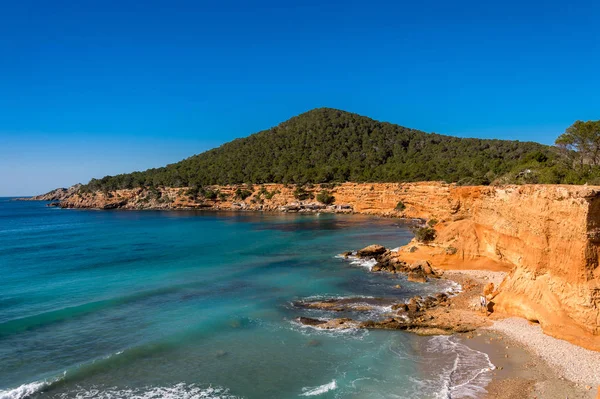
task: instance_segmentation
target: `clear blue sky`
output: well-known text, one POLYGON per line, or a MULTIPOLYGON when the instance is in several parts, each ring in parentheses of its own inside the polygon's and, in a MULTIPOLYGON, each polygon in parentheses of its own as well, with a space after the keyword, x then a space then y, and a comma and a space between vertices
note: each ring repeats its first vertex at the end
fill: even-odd
POLYGON ((596 0, 576 1, 333 1, 91 1, 18 1, 2 1, 0 16, 0 196, 33 194, 103 176, 164 165, 276 124, 309 109, 325 106, 339 108, 410 127, 451 135, 530 140, 549 144, 576 119, 600 119, 600 3, 596 0))

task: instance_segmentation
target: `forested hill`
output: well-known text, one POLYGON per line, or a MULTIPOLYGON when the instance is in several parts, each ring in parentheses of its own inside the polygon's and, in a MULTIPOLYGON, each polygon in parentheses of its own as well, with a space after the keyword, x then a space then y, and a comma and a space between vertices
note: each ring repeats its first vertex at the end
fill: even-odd
POLYGON ((442 181, 466 184, 488 184, 503 178, 506 182, 575 183, 560 164, 554 148, 531 142, 462 138, 427 133, 393 124, 381 122, 359 115, 330 108, 318 108, 292 118, 276 127, 239 139, 165 167, 91 180, 84 190, 110 190, 143 186, 201 186, 217 184, 252 183, 281 183, 366 182, 442 181))

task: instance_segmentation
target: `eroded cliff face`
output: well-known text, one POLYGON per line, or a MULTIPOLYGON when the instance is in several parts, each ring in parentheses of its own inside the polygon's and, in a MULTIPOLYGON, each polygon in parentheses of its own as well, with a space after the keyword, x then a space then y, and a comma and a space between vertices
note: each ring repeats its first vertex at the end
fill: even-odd
POLYGON ((493 302, 495 311, 523 317, 540 324, 546 333, 600 351, 600 313, 598 308, 600 297, 600 270, 598 262, 600 245, 600 187, 529 185, 497 187, 450 187, 449 198, 454 207, 436 227, 439 236, 431 246, 419 246, 417 252, 405 253, 407 257, 425 256, 434 264, 449 268, 470 268, 511 269, 510 273, 501 285, 493 302))
POLYGON ((243 186, 211 187, 218 195, 213 199, 190 195, 187 189, 176 188, 120 190, 109 193, 73 194, 60 203, 64 207, 143 209, 218 209, 288 211, 349 212, 400 217, 436 219, 437 240, 425 246, 414 242, 404 247, 402 254, 407 260, 428 259, 436 268, 480 268, 510 271, 494 300, 494 311, 521 316, 539 323, 548 334, 571 341, 591 349, 600 350, 600 187, 545 185, 486 187, 461 187, 440 183, 388 183, 364 184, 346 183, 327 189, 335 198, 335 205, 327 207, 313 199, 323 189, 318 186, 305 189, 309 198, 299 202, 294 195, 295 187, 272 184, 251 187, 243 186), (244 200, 235 197, 238 189, 252 193, 244 200), (406 206, 403 210, 395 210, 400 201, 406 206))
POLYGON ((215 186, 205 188, 213 193, 214 198, 209 198, 205 195, 192 193, 189 188, 169 188, 116 190, 111 192, 77 193, 61 201, 60 206, 67 208, 130 209, 193 209, 287 211, 352 212, 367 214, 398 217, 402 216, 427 218, 434 214, 443 214, 450 204, 447 204, 450 186, 442 183, 424 183, 346 183, 330 187, 317 185, 304 187, 306 198, 299 200, 295 194, 296 187, 279 184, 215 186), (336 198, 334 204, 329 207, 317 201, 317 196, 322 191, 327 191, 336 198), (404 203, 406 207, 402 212, 395 209, 400 201, 404 203), (235 193, 239 191, 248 191, 248 195, 243 199, 235 193))

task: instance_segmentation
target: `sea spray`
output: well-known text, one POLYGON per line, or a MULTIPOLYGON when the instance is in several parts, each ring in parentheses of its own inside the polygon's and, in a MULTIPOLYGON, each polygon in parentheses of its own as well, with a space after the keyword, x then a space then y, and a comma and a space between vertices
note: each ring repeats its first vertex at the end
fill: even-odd
POLYGON ((323 385, 312 388, 303 388, 303 393, 299 396, 313 396, 320 395, 327 392, 334 390, 338 387, 337 386, 336 380, 332 380, 330 383, 324 384, 323 385))

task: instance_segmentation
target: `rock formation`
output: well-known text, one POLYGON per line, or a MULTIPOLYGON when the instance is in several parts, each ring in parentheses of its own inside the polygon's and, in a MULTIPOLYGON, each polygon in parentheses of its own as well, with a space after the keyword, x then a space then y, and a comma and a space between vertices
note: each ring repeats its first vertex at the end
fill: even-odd
POLYGON ((76 184, 68 188, 58 188, 47 193, 40 195, 29 197, 18 198, 15 200, 22 201, 61 201, 66 199, 78 192, 82 185, 80 184, 76 184))
MULTIPOLYGON (((379 320, 371 320, 359 322, 347 317, 327 319, 321 319, 305 317, 299 317, 295 320, 302 324, 323 329, 343 329, 354 328, 377 329, 394 329, 407 331, 422 335, 435 335, 470 332, 489 323, 487 319, 463 307, 457 309, 446 294, 441 293, 434 296, 423 297, 417 296, 413 297, 406 303, 398 303, 391 306, 391 312, 379 320)), ((360 312, 371 310, 349 305, 349 300, 331 300, 327 302, 327 306, 323 306, 323 301, 294 303, 298 307, 312 309, 318 309, 335 312, 344 311, 360 312)), ((463 296, 472 296, 472 291, 463 296)))

